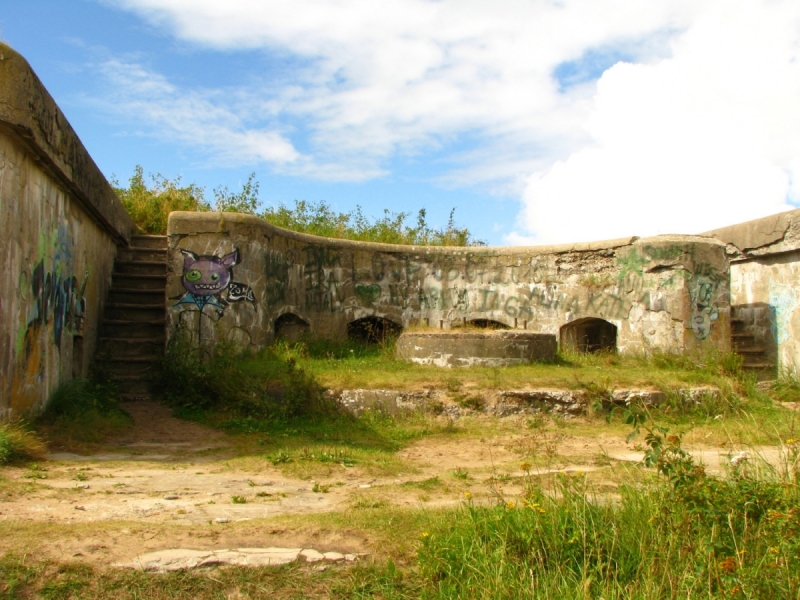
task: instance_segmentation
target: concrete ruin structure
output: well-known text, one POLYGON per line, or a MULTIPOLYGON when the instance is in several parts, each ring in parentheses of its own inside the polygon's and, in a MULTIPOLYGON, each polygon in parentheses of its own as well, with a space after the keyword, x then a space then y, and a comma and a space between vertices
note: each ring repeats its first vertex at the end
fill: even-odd
POLYGON ((98 331, 118 245, 127 245, 134 224, 62 113, 25 60, 9 47, 0 43, 0 254, 3 264, 0 281, 0 417, 43 405, 54 388, 63 380, 86 376, 98 339, 98 331))
MULTIPOLYGON (((520 340, 519 332, 541 337, 550 356, 555 347, 584 351, 608 350, 628 354, 728 351, 733 348, 746 354, 757 369, 793 369, 800 358, 797 280, 800 210, 696 236, 670 235, 540 247, 431 247, 401 246, 322 238, 280 229, 255 216, 230 213, 172 213, 166 237, 136 235, 132 221, 65 118, 22 56, 0 43, 0 252, 4 258, 0 299, 0 417, 41 409, 60 382, 87 375, 92 358, 102 361, 118 379, 121 392, 135 397, 157 366, 168 338, 183 334, 198 348, 225 342, 242 349, 258 350, 278 339, 295 340, 306 334, 341 340, 353 337, 369 340, 404 331, 463 331, 465 326, 507 329, 509 333, 496 339, 520 340)), ((520 356, 539 356, 540 350, 520 350, 520 356)))
POLYGON ((800 313, 797 309, 800 301, 800 210, 794 210, 711 231, 706 234, 727 244, 730 258, 731 315, 735 348, 744 356, 746 366, 769 373, 784 372, 796 372, 800 363, 800 313))
POLYGON ((414 247, 323 238, 280 229, 255 216, 226 213, 173 212, 168 223, 167 335, 188 335, 196 345, 210 346, 226 340, 241 348, 261 349, 278 337, 293 339, 304 332, 337 340, 398 332, 414 326, 450 330, 468 325, 491 326, 556 336, 562 345, 581 350, 613 349, 622 353, 683 352, 712 347, 727 352, 730 348, 728 261, 725 244, 710 238, 674 235, 543 247, 414 247))

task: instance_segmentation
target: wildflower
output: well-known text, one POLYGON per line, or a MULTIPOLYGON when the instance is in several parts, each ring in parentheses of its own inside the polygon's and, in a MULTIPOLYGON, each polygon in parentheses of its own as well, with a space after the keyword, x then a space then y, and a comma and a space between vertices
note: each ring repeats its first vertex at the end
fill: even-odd
POLYGON ((532 464, 527 462, 524 462, 520 465, 522 470, 527 473, 528 472, 531 470, 532 466, 532 464))
POLYGON ((469 492, 465 492, 464 495, 464 497, 468 500, 472 498, 472 494, 469 492))
POLYGON ((506 504, 506 508, 510 510, 515 508, 516 506, 515 502, 513 501, 507 501, 506 504))
POLYGON ((421 536, 422 538, 426 538, 430 536, 429 532, 422 532, 421 536))
POLYGON ((741 462, 745 460, 747 460, 748 457, 746 452, 743 451, 738 454, 730 459, 731 465, 736 466, 741 462))
POLYGON ((736 559, 733 557, 729 557, 718 563, 718 565, 722 571, 727 572, 731 572, 735 571, 738 565, 736 559))
POLYGON ((799 441, 800 443, 800 439, 791 438, 786 440, 786 445, 790 445, 797 444, 799 441))

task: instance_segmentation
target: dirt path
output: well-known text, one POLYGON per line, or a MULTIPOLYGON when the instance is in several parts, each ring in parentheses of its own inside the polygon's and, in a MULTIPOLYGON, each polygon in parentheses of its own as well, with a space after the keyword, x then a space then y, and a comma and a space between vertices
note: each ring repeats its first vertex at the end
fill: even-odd
MULTIPOLYGON (((500 493, 513 497, 523 492, 523 478, 527 472, 564 471, 600 472, 596 480, 614 488, 614 482, 604 482, 603 470, 615 463, 641 460, 642 453, 631 449, 622 437, 598 433, 592 436, 549 431, 509 433, 509 428, 485 438, 438 435, 420 439, 396 454, 402 466, 399 472, 377 477, 357 468, 334 465, 323 487, 309 478, 286 475, 286 471, 257 456, 245 461, 236 459, 232 439, 224 433, 172 417, 168 408, 153 402, 136 402, 125 407, 135 419, 134 427, 92 456, 57 453, 37 467, 8 467, 0 470, 0 527, 13 528, 37 524, 52 525, 47 544, 41 544, 41 551, 58 560, 67 558, 106 563, 129 562, 142 552, 184 547, 202 550, 223 548, 277 546, 357 553, 373 551, 364 535, 310 526, 288 527, 264 519, 284 515, 306 515, 384 506, 437 507, 462 503, 466 491, 478 498, 500 493), (521 456, 544 456, 538 467, 523 468, 521 456)), ((728 450, 696 448, 711 468, 718 469, 728 450)), ((18 548, 20 541, 0 535, 0 552, 18 548)))

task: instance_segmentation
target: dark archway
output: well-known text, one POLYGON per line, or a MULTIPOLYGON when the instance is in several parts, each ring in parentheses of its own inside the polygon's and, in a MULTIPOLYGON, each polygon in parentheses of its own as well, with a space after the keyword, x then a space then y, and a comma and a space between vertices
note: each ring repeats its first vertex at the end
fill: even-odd
POLYGON ((380 343, 389 338, 399 336, 403 327, 385 318, 372 316, 356 320, 347 325, 348 338, 366 343, 380 343))
POLYGON ((510 329, 509 326, 501 322, 489 319, 474 319, 466 322, 468 326, 484 329, 492 329, 496 330, 501 329, 510 329))
POLYGON ((582 318, 562 326, 560 332, 560 340, 561 348, 585 353, 608 352, 615 352, 617 347, 617 327, 610 322, 597 318, 582 318))
POLYGON ((277 318, 274 325, 276 340, 283 340, 291 342, 297 342, 310 331, 310 327, 309 323, 293 313, 286 313, 277 318))

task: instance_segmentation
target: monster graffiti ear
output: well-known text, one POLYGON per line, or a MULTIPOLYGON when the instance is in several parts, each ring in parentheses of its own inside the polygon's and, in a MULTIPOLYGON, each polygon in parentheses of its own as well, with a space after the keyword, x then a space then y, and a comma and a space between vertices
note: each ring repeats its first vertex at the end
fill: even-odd
POLYGON ((239 259, 239 252, 237 247, 233 252, 229 254, 224 256, 221 261, 224 266, 228 268, 231 268, 237 264, 239 259))
POLYGON ((194 253, 188 250, 182 249, 181 248, 181 252, 184 256, 184 270, 192 265, 198 260, 198 256, 194 253))

